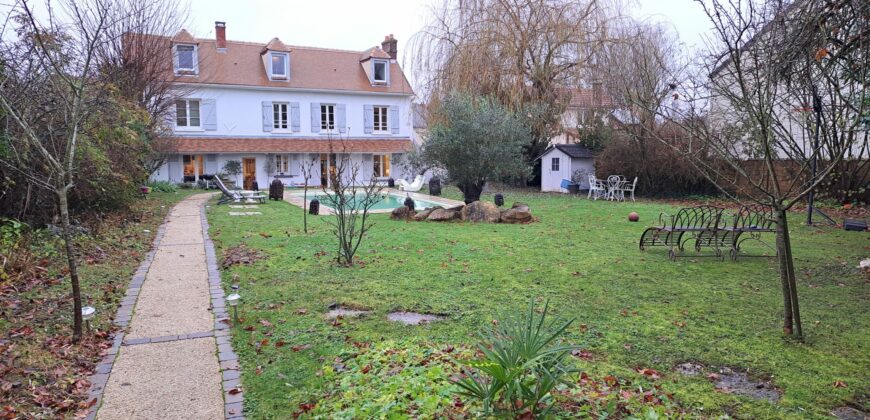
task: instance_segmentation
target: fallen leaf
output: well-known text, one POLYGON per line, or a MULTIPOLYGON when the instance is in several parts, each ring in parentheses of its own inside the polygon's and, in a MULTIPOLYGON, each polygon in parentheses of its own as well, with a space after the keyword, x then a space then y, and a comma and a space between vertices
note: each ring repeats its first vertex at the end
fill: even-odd
POLYGON ((845 388, 848 386, 846 382, 839 380, 838 380, 834 382, 833 385, 836 388, 845 388))
POLYGON ((230 389, 228 392, 228 394, 232 395, 236 395, 242 392, 242 390, 238 387, 237 387, 230 389))
POLYGON ((263 319, 260 319, 259 322, 262 326, 267 327, 272 327, 273 325, 272 323, 267 320, 263 319))
POLYGON ((303 308, 299 308, 296 313, 299 315, 303 315, 307 314, 307 309, 303 308))

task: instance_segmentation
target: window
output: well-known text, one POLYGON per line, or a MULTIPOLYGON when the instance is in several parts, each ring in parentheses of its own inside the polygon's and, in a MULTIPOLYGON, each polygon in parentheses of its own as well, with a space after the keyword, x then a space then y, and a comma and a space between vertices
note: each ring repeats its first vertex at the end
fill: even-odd
POLYGON ((176 53, 176 71, 195 72, 196 70, 196 45, 176 45, 175 49, 176 53))
POLYGON ((555 157, 551 159, 551 171, 559 171, 560 169, 560 159, 561 158, 555 157))
POLYGON ((335 122, 334 105, 321 105, 321 129, 326 130, 331 130, 335 128, 335 122))
POLYGON ((273 129, 288 129, 288 103, 273 103, 273 129))
POLYGON ((288 58, 287 54, 271 52, 270 54, 271 58, 271 72, 272 78, 281 79, 287 78, 287 58, 288 58))
POLYGON ((373 61, 373 81, 376 83, 387 83, 387 61, 373 61))
POLYGON ((373 177, 390 177, 390 155, 373 155, 373 177))
POLYGON ((388 107, 384 106, 374 106, 373 109, 374 120, 373 123, 373 130, 376 132, 383 132, 388 131, 387 117, 388 113, 388 107))
POLYGON ((275 163, 276 165, 275 169, 277 173, 284 174, 288 172, 290 167, 290 163, 289 155, 277 155, 275 158, 275 163))
POLYGON ((200 117, 200 100, 195 100, 185 99, 176 101, 176 126, 186 128, 197 128, 201 126, 200 117))

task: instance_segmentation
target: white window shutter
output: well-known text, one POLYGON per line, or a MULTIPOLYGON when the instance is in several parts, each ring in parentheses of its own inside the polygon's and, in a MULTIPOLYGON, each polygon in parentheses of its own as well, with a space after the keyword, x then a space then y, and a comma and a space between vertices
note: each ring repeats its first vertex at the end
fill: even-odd
POLYGON ((172 101, 165 111, 165 116, 164 116, 166 124, 169 129, 173 129, 177 126, 176 115, 176 101, 172 101))
POLYGON ((273 109, 273 105, 271 101, 262 101, 263 132, 272 132, 274 123, 273 109))
POLYGON ((290 105, 291 129, 292 132, 301 132, 300 113, 300 106, 298 102, 291 102, 290 105))
POLYGON ((373 122, 374 118, 373 105, 364 105, 364 134, 373 134, 373 122))
POLYGON ((390 129, 392 134, 399 134, 399 106, 389 106, 389 119, 390 129))
POLYGON ((316 133, 320 132, 321 126, 321 120, 320 103, 311 103, 310 105, 311 113, 311 118, 310 116, 311 124, 311 132, 316 133))
POLYGON ((335 104, 335 123, 336 127, 340 133, 344 133, 347 131, 346 114, 346 104, 335 104))
POLYGON ((390 74, 390 70, 391 64, 390 66, 390 61, 387 61, 385 67, 385 80, 387 85, 389 86, 391 81, 390 74))
POLYGON ((204 130, 211 131, 217 130, 216 111, 216 101, 213 99, 205 99, 201 101, 201 114, 203 117, 203 126, 204 130))

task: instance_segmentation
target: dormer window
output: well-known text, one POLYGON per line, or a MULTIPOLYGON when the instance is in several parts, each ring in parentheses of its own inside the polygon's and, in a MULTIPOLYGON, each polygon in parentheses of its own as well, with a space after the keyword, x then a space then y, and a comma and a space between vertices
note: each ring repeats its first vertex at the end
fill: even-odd
POLYGON ((183 44, 175 45, 175 69, 176 73, 197 73, 197 49, 196 45, 183 44))
POLYGON ((389 62, 385 60, 372 60, 372 80, 373 84, 388 84, 389 80, 389 62))
POLYGON ((271 79, 288 79, 288 55, 285 53, 270 52, 270 61, 271 79))

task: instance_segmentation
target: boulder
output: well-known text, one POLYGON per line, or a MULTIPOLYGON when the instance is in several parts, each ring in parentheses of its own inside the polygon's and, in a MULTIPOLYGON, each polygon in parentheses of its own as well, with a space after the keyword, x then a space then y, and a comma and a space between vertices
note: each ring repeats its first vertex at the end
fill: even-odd
POLYGON ((406 206, 401 206, 392 210, 390 218, 393 220, 409 220, 415 216, 415 212, 406 206))
POLYGON ((433 206, 433 207, 423 210, 419 212, 414 216, 414 220, 419 221, 421 221, 426 220, 431 212, 436 209, 440 209, 443 207, 437 206, 433 206))
POLYGON ((532 219, 532 215, 528 206, 524 203, 517 202, 509 209, 503 211, 500 216, 501 223, 529 223, 532 219))
POLYGON ((431 221, 449 221, 457 219, 460 217, 460 212, 455 210, 449 209, 438 208, 433 210, 428 216, 426 220, 431 221))
POLYGON ((480 222, 497 223, 500 218, 500 209, 494 204, 488 202, 476 201, 465 206, 461 213, 461 219, 473 222, 480 222))

